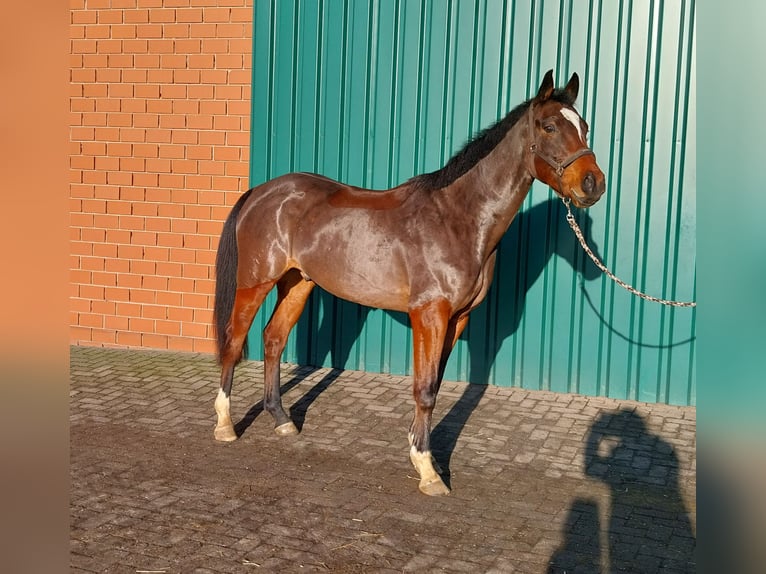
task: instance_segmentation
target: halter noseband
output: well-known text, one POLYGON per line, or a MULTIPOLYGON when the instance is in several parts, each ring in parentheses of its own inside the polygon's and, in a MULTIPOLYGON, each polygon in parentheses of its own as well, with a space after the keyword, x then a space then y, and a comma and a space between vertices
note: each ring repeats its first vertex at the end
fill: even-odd
MULTIPOLYGON (((528 149, 532 154, 536 155, 544 161, 553 169, 558 181, 559 187, 557 191, 558 195, 563 195, 563 183, 562 176, 567 168, 578 159, 586 155, 595 155, 593 151, 588 147, 584 147, 578 150, 567 157, 563 161, 559 162, 550 156, 540 151, 537 144, 537 140, 533 114, 534 106, 530 106, 529 113, 529 127, 533 142, 528 149)), ((534 172, 534 162, 532 166, 534 172)))

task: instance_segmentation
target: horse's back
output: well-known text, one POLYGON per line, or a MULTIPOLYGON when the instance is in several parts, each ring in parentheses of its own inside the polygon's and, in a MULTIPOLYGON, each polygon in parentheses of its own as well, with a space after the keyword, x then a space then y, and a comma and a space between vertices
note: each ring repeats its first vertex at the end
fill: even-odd
POLYGON ((401 206, 411 194, 413 190, 412 186, 404 185, 384 190, 372 190, 349 185, 322 175, 305 172, 296 172, 277 177, 255 188, 255 195, 276 190, 289 194, 297 193, 311 202, 320 200, 324 198, 328 207, 343 209, 348 208, 356 209, 383 210, 394 209, 401 206))

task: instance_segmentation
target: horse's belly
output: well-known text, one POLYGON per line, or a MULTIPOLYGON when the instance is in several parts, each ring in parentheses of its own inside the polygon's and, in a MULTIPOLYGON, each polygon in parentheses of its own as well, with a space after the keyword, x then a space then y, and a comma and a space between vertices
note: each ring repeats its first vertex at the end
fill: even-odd
POLYGON ((383 234, 376 234, 368 229, 352 228, 336 233, 327 231, 313 235, 309 241, 298 242, 292 256, 304 274, 322 288, 341 298, 367 306, 400 311, 407 311, 409 295, 409 284, 400 252, 401 246, 383 234))
POLYGON ((340 298, 371 307, 400 311, 406 311, 408 307, 409 291, 406 281, 402 278, 388 266, 382 265, 376 267, 370 264, 362 265, 342 265, 337 263, 324 263, 301 265, 302 271, 308 278, 327 291, 340 298))

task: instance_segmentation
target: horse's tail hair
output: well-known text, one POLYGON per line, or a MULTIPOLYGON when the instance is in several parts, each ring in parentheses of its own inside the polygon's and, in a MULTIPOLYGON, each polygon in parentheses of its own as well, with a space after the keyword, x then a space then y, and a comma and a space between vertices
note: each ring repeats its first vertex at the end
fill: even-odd
MULTIPOLYGON (((223 353, 229 342, 230 335, 229 322, 236 294, 237 282, 238 250, 236 232, 237 219, 243 205, 253 190, 249 190, 243 194, 232 208, 224 224, 219 243, 216 258, 215 274, 216 278, 214 310, 214 325, 216 334, 217 356, 219 363, 223 360, 223 353)), ((247 338, 243 346, 243 357, 247 356, 247 338)))

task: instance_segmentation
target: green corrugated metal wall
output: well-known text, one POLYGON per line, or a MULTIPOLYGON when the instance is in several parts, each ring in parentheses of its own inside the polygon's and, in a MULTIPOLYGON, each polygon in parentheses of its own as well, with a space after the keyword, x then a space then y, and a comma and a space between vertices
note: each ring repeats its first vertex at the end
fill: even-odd
MULTIPOLYGON (((695 298, 695 3, 681 0, 440 1, 262 0, 255 2, 252 113, 251 185, 291 171, 310 171, 368 188, 389 188, 416 174, 437 169, 473 134, 534 94, 545 71, 553 67, 559 86, 576 70, 582 79, 578 106, 591 127, 591 144, 607 177, 607 194, 595 207, 577 214, 597 252, 620 278, 653 295, 686 300, 695 298)), ((446 379, 679 404, 695 404, 695 312, 644 302, 611 283, 585 258, 566 224, 562 207, 548 188, 537 183, 502 243, 494 283, 485 303, 472 313, 469 328, 450 359, 446 379)), ((290 339, 284 361, 396 373, 410 373, 410 337, 405 315, 363 308, 333 298, 317 289, 290 339)), ((252 358, 262 357, 260 333, 271 312, 273 294, 254 322, 250 337, 252 358)))

